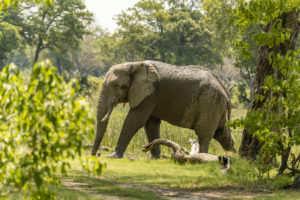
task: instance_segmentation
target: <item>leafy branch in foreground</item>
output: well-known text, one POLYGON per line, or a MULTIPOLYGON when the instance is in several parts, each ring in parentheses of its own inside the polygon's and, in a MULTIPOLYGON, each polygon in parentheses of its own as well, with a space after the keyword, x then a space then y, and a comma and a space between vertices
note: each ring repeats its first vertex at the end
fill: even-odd
MULTIPOLYGON (((35 199, 52 199, 56 197, 47 189, 47 185, 59 183, 59 179, 55 174, 67 174, 67 170, 70 166, 68 159, 70 160, 82 155, 82 148, 84 140, 93 135, 93 122, 88 105, 83 98, 77 98, 74 91, 78 88, 78 84, 73 81, 66 83, 57 73, 55 68, 47 61, 35 65, 30 79, 28 84, 23 80, 17 67, 12 64, 4 68, 0 75, 0 155, 0 197, 4 198, 8 194, 15 191, 22 191, 29 197, 35 199)), ((94 158, 92 161, 87 157, 81 159, 85 168, 90 168, 85 162, 94 162, 94 170, 97 174, 101 174, 102 164, 94 158)))

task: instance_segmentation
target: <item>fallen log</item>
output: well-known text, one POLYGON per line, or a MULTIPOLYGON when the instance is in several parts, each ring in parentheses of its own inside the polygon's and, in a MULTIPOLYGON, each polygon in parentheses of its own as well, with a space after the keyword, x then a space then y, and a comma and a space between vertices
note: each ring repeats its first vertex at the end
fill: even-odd
POLYGON ((203 163, 210 162, 219 161, 219 160, 218 156, 206 153, 200 153, 191 155, 187 155, 183 154, 182 149, 178 144, 172 141, 164 139, 157 139, 142 147, 144 152, 145 152, 149 151, 158 145, 163 145, 171 147, 173 149, 174 153, 172 156, 172 157, 176 162, 183 163, 189 162, 192 163, 203 163))

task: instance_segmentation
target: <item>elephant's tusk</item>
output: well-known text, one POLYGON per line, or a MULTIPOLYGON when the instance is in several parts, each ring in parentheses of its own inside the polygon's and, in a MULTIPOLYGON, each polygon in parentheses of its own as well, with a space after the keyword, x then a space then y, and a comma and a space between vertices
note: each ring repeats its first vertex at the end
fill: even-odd
POLYGON ((105 122, 109 119, 110 115, 112 112, 113 108, 110 108, 107 113, 101 120, 101 122, 105 122))

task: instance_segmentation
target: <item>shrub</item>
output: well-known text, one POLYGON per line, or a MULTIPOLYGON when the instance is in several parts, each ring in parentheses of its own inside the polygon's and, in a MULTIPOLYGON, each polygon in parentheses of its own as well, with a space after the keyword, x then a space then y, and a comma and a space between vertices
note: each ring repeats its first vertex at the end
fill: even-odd
MULTIPOLYGON (((30 80, 27 84, 23 80, 17 67, 12 64, 7 66, 0 74, 0 173, 0 191, 2 187, 0 198, 4 197, 11 192, 23 190, 26 196, 36 199, 52 199, 56 197, 44 186, 58 182, 58 177, 54 174, 59 173, 66 174, 69 166, 68 159, 73 159, 82 153, 82 147, 84 139, 93 135, 93 118, 91 117, 88 105, 83 98, 76 98, 75 91, 78 87, 77 83, 73 81, 66 83, 56 72, 55 68, 47 61, 38 63, 34 66, 30 80)), ((102 165, 96 162, 96 171, 100 174, 102 165)))

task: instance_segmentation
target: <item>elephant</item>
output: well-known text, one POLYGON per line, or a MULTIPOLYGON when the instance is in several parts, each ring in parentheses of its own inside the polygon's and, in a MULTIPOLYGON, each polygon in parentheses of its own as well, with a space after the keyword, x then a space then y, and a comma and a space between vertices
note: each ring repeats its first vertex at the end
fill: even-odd
MULTIPOLYGON (((200 147, 199 151, 204 153, 208 152, 209 145, 212 138, 218 141, 226 151, 235 151, 234 144, 229 128, 224 125, 230 119, 231 105, 229 94, 223 83, 213 71, 207 68, 198 66, 177 66, 156 61, 142 61, 138 62, 129 62, 112 66, 105 76, 100 94, 98 99, 96 133, 94 143, 91 154, 95 156, 105 133, 110 115, 114 107, 120 103, 129 103, 130 109, 123 124, 120 135, 113 153, 107 157, 114 158, 122 158, 127 147, 132 138, 140 128, 144 127, 147 138, 150 143, 152 140, 160 138, 160 127, 161 119, 173 125, 194 130, 197 136, 200 147)), ((151 150, 152 158, 160 158, 160 148, 159 146, 151 150)))

